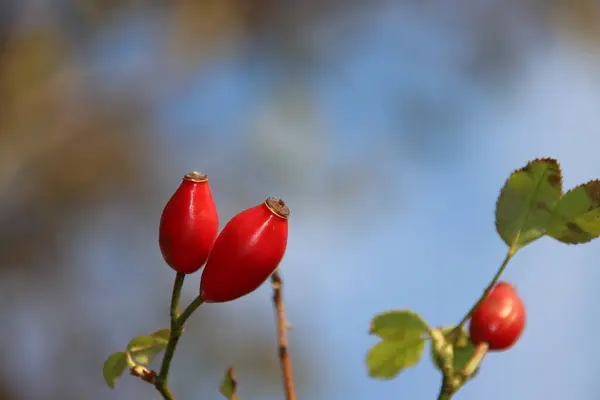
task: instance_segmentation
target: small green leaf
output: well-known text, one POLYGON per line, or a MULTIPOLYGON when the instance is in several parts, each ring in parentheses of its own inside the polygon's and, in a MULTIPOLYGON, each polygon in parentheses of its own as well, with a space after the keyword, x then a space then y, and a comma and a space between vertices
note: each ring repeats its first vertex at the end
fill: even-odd
POLYGON ((109 387, 113 389, 116 383, 124 371, 127 366, 126 356, 126 352, 116 352, 111 355, 108 358, 105 362, 103 368, 103 375, 106 382, 109 387))
POLYGON ((162 330, 147 336, 140 336, 131 340, 127 346, 127 350, 134 361, 138 364, 144 365, 146 366, 150 364, 155 357, 157 355, 166 348, 168 341, 161 336, 163 333, 156 335, 155 334, 162 331, 162 330))
POLYGON ((553 210, 554 219, 548 231, 548 235, 563 243, 572 244, 580 244, 588 242, 600 236, 600 181, 594 180, 578 186, 567 192, 561 199, 553 210))
POLYGON ((384 339, 376 345, 367 353, 366 362, 370 377, 382 379, 390 379, 396 376, 405 368, 413 366, 421 359, 424 348, 425 337, 429 331, 428 325, 420 315, 410 310, 391 310, 377 315, 372 319, 369 333, 384 339))
POLYGON ((239 396, 236 393, 237 387, 237 383, 234 372, 233 368, 229 368, 225 373, 225 375, 220 387, 220 392, 226 399, 231 400, 239 400, 239 396))
MULTIPOLYGON (((473 356, 475 351, 475 348, 471 342, 467 331, 463 328, 460 332, 460 336, 454 345, 452 350, 453 356, 453 362, 452 364, 453 370, 457 372, 463 369, 465 366, 473 356)), ((431 353, 435 366, 441 371, 443 371, 443 361, 440 355, 436 353, 435 346, 432 346, 431 353)), ((450 335, 454 328, 454 326, 449 326, 441 329, 446 340, 448 340, 450 335)))
POLYGON ((366 360, 369 376, 380 379, 391 379, 397 376, 403 369, 415 366, 421 358, 424 350, 425 343, 425 339, 420 336, 413 337, 408 337, 403 340, 384 340, 375 345, 368 353, 366 360))
POLYGON ((392 340, 402 340, 407 334, 418 337, 428 332, 429 328, 424 319, 418 314, 409 310, 391 310, 377 315, 372 319, 369 333, 377 336, 383 339, 392 340))
POLYGON ((170 337, 170 332, 171 332, 169 328, 164 328, 154 332, 151 334, 149 335, 155 338, 162 339, 167 343, 170 337))
POLYGON ((514 252, 546 234, 553 219, 552 211, 561 198, 562 192, 562 177, 560 167, 556 160, 549 158, 532 160, 524 167, 513 172, 504 185, 497 202, 495 213, 497 231, 504 241, 514 252))

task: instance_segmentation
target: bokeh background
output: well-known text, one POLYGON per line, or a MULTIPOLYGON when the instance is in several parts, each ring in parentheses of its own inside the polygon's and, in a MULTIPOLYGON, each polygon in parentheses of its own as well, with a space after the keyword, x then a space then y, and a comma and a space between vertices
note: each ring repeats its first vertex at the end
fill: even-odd
MULTIPOLYGON (((3 0, 0 4, 0 399, 158 399, 153 387, 126 375, 111 392, 102 380, 101 367, 109 353, 122 349, 130 338, 166 326, 173 273, 162 261, 156 241, 161 209, 187 171, 208 172, 222 222, 271 195, 283 197, 291 208, 289 248, 282 266, 288 315, 293 327, 290 347, 300 399, 434 399, 440 380, 428 359, 391 382, 368 379, 363 357, 376 340, 367 334, 372 315, 393 308, 414 308, 433 325, 456 323, 494 273, 507 250, 493 228, 495 198, 509 173, 537 156, 557 157, 562 163, 566 188, 600 176, 600 8, 596 0, 497 1, 452 1, 230 0, 208 1, 3 0)), ((528 328, 519 344, 508 353, 489 356, 478 379, 465 386, 458 399, 595 399, 599 390, 598 305, 600 301, 600 242, 570 247, 545 238, 519 253, 505 276, 515 282, 529 308, 528 328)), ((224 369, 236 366, 242 399, 282 400, 270 286, 266 286, 235 303, 202 307, 193 317, 174 360, 171 386, 180 399, 219 399, 218 388, 224 369)), ((199 273, 187 278, 183 300, 189 302, 198 292, 199 273)))

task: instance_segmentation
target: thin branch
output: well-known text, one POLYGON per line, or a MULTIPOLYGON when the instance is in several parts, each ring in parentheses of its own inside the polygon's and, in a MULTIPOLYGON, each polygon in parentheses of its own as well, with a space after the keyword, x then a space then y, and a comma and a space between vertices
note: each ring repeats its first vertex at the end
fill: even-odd
POLYGON ((448 378, 444 375, 443 379, 439 394, 437 398, 437 400, 451 400, 454 394, 454 393, 449 386, 448 382, 448 378))
POLYGON ((508 251, 504 260, 497 272, 480 297, 474 305, 470 309, 465 315, 459 323, 453 330, 450 336, 453 342, 456 342, 464 325, 466 324, 477 307, 483 302, 491 291, 495 286, 508 265, 513 256, 515 255, 516 251, 512 246, 508 251))
POLYGON ((200 305, 204 304, 204 300, 199 296, 197 296, 184 310, 177 319, 176 324, 182 332, 184 328, 184 326, 187 321, 200 305))
MULTIPOLYGON (((155 380, 155 387, 161 394, 165 400, 175 400, 174 396, 170 391, 168 384, 168 378, 169 372, 176 348, 183 333, 185 323, 196 309, 203 304, 203 301, 199 295, 184 310, 179 316, 172 320, 169 340, 164 355, 159 373, 155 380)), ((178 303, 178 297, 175 301, 176 291, 178 290, 174 290, 173 295, 173 303, 178 303)), ((172 311, 177 312, 177 305, 172 306, 172 311)), ((181 285, 179 285, 179 292, 181 288, 181 285)), ((176 282, 175 287, 179 284, 176 282)))
POLYGON ((286 395, 286 400, 295 400, 297 399, 294 388, 294 384, 291 361, 288 351, 288 347, 287 332, 289 325, 286 319, 282 292, 283 290, 283 283, 278 271, 275 271, 272 276, 271 279, 273 290, 273 298, 276 314, 278 337, 279 356, 282 370, 286 395))
POLYGON ((481 364, 489 349, 489 345, 486 343, 480 343, 475 349, 475 351, 472 357, 467 363, 462 370, 457 373, 448 374, 445 370, 444 373, 443 380, 437 400, 450 400, 453 396, 475 373, 481 364))
POLYGON ((180 328, 177 324, 179 309, 179 305, 182 287, 185 279, 185 274, 181 273, 177 273, 174 283, 170 307, 170 333, 168 342, 162 362, 159 374, 155 378, 154 383, 157 390, 162 396, 164 400, 175 400, 175 397, 171 391, 168 384, 168 375, 169 371, 176 347, 182 333, 180 328))

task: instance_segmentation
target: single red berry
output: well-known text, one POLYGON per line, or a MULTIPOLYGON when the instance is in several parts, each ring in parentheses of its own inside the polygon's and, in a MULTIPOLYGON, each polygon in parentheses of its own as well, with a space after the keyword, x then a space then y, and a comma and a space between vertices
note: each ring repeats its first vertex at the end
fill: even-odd
POLYGON ((491 351, 500 351, 505 350, 513 346, 519 339, 524 329, 526 321, 526 315, 525 306, 514 287, 510 284, 506 282, 499 282, 490 292, 483 302, 476 308, 471 317, 470 326, 470 337, 473 344, 487 343, 491 351))
POLYGON ((190 274, 197 271, 205 264, 218 232, 218 214, 208 181, 207 175, 197 172, 193 172, 184 176, 181 184, 166 204, 161 216, 159 230, 159 244, 163 257, 168 265, 178 273, 190 274))
POLYGON ((229 221, 218 236, 211 251, 201 278, 200 289, 201 296, 204 301, 214 303, 231 301, 251 293, 267 280, 277 268, 283 257, 287 246, 289 209, 281 199, 269 197, 262 203, 239 213, 229 221))

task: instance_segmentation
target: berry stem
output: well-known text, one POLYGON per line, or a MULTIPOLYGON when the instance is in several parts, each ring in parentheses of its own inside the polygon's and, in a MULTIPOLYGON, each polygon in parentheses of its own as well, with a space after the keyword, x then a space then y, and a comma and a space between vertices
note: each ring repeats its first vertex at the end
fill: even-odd
POLYGON ((200 297, 202 296, 197 296, 184 310, 179 317, 176 322, 176 325, 181 329, 182 329, 184 325, 192 314, 195 312, 198 307, 204 303, 204 300, 200 297))
POLYGON ((278 334, 278 341, 279 355, 283 376, 286 395, 286 400, 296 400, 296 396, 294 388, 294 384, 291 361, 288 350, 287 330, 289 329, 289 325, 286 319, 282 291, 283 293, 283 283, 279 273, 277 270, 272 274, 271 279, 273 290, 273 300, 275 308, 278 334))
POLYGON ((173 287, 170 310, 171 326, 175 324, 177 319, 179 316, 179 307, 181 292, 185 278, 185 274, 178 272, 175 279, 173 287))
POLYGON ((465 315, 449 336, 452 342, 455 342, 458 338, 462 329, 471 316, 475 310, 485 299, 497 283, 507 266, 510 261, 515 254, 518 248, 510 247, 507 253, 503 262, 493 278, 486 288, 481 296, 477 301, 465 315))
POLYGON ((480 365, 487 353, 489 349, 489 345, 486 343, 480 343, 476 348, 473 356, 460 372, 460 374, 465 381, 474 374, 477 369, 480 365))
POLYGON ((161 365, 160 371, 155 381, 155 387, 162 396, 164 400, 176 400, 168 385, 168 376, 172 360, 178 343, 183 333, 183 328, 185 323, 193 313, 204 301, 199 296, 179 315, 179 305, 183 283, 186 275, 182 273, 177 273, 174 283, 170 309, 171 325, 169 339, 161 365))
MULTIPOLYGON (((477 346, 474 355, 465 367, 457 374, 449 374, 450 370, 445 370, 442 386, 437 400, 449 400, 473 374, 480 364, 487 353, 489 346, 485 344, 477 346)), ((463 328, 466 323, 471 317, 473 313, 481 304, 496 285, 510 261, 518 249, 512 245, 507 252, 504 260, 493 278, 486 288, 481 296, 452 331, 448 336, 449 341, 455 345, 459 338, 463 328)))

